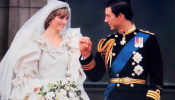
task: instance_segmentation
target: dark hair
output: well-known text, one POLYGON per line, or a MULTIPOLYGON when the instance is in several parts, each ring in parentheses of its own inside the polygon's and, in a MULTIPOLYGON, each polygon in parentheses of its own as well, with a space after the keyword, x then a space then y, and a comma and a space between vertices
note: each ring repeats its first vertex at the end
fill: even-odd
POLYGON ((59 1, 66 2, 65 0, 57 0, 59 1))
POLYGON ((128 20, 132 20, 133 14, 130 3, 128 0, 123 0, 125 1, 121 0, 110 0, 106 5, 106 7, 111 7, 112 12, 114 13, 116 17, 120 14, 118 13, 120 13, 124 14, 126 19, 128 20), (126 2, 127 1, 129 2, 126 2))
POLYGON ((51 12, 46 19, 44 25, 44 27, 45 31, 48 27, 51 20, 55 18, 55 17, 60 15, 64 17, 65 16, 69 16, 70 14, 70 13, 67 7, 61 7, 63 8, 59 8, 51 12))

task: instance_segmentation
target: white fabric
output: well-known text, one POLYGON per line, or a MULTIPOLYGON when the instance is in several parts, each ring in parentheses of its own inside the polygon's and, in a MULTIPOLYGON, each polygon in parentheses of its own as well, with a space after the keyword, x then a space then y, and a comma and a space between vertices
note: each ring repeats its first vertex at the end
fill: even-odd
POLYGON ((34 88, 43 85, 47 84, 47 83, 52 81, 67 80, 71 80, 77 82, 79 85, 80 83, 79 87, 82 91, 82 96, 84 100, 89 100, 89 99, 86 93, 83 88, 83 81, 84 83, 86 77, 81 67, 78 59, 79 55, 78 48, 78 41, 81 36, 80 31, 80 29, 68 29, 66 32, 67 34, 63 36, 63 40, 61 43, 59 48, 54 48, 53 46, 49 45, 48 41, 44 39, 41 35, 34 35, 30 42, 18 53, 15 55, 18 55, 18 61, 15 68, 14 69, 15 73, 17 76, 13 81, 14 88, 13 89, 11 97, 12 100, 23 100, 28 96, 29 96, 27 100, 33 100, 37 99, 37 97, 36 93, 33 93, 34 88), (78 72, 79 68, 81 71, 81 73, 78 72))
MULTIPOLYGON (((41 85, 41 81, 51 79, 55 80, 56 79, 64 79, 68 78, 70 79, 74 79, 82 85, 84 81, 85 77, 85 76, 81 68, 82 73, 83 74, 78 74, 74 72, 75 70, 80 68, 79 63, 77 58, 79 55, 77 48, 78 47, 74 47, 74 44, 77 44, 78 37, 76 37, 81 35, 80 33, 75 35, 74 31, 74 29, 69 29, 70 27, 70 16, 69 19, 68 24, 66 25, 64 30, 61 33, 63 34, 64 40, 60 48, 59 49, 55 49, 47 44, 47 42, 42 39, 37 38, 34 42, 33 39, 34 35, 39 37, 45 30, 44 29, 44 24, 45 20, 50 13, 52 11, 58 8, 65 7, 70 7, 67 3, 55 0, 51 0, 49 3, 32 16, 21 28, 17 33, 11 45, 11 46, 2 60, 0 64, 0 92, 1 100, 8 100, 11 94, 12 88, 14 89, 13 90, 11 98, 15 100, 23 100, 25 96, 30 95, 28 99, 31 100, 35 100, 35 94, 33 95, 31 94, 33 90, 34 87, 37 86, 41 85), (77 40, 72 41, 70 37, 74 37, 74 35, 77 40), (65 73, 67 74, 71 74, 72 76, 70 77, 66 77, 65 73), (56 68, 59 73, 56 74, 55 70, 56 68), (59 67, 56 67, 56 63, 57 64, 60 65, 59 67), (60 60, 64 62, 59 62, 56 60, 60 60), (73 53, 74 51, 74 55, 68 55, 73 53), (66 60, 67 58, 71 60, 70 61, 66 60), (70 34, 70 35, 67 33, 74 33, 74 34, 70 34), (14 86, 14 88, 12 87, 12 82, 14 86), (65 51, 67 51, 70 53, 66 53, 65 51), (61 52, 64 51, 63 55, 61 52), (68 68, 70 70, 65 70, 68 68), (70 42, 65 42, 65 41, 69 41, 70 42), (77 66, 73 65, 77 64, 77 66), (40 46, 37 45, 40 44, 40 46), (40 51, 42 50, 43 52, 40 51), (73 58, 76 57, 75 59, 73 58), (74 67, 76 68, 71 68, 74 67), (13 71, 14 68, 14 73, 13 71)), ((81 86, 82 89, 84 93, 85 93, 83 87, 81 86)), ((87 99, 88 100, 87 94, 82 95, 86 95, 87 99)))

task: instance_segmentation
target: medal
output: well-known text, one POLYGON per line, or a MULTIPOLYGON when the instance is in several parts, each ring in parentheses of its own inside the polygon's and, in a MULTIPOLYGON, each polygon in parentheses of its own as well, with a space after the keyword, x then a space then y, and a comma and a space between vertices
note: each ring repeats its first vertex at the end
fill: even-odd
POLYGON ((136 66, 135 67, 133 71, 134 71, 138 76, 142 74, 144 70, 142 66, 138 65, 136 66))
POLYGON ((125 33, 123 33, 123 37, 121 41, 120 42, 121 45, 125 45, 126 44, 126 40, 125 33))
POLYGON ((143 59, 142 55, 138 52, 136 52, 132 58, 135 62, 139 64, 142 60, 143 59))
POLYGON ((135 44, 134 45, 137 49, 138 47, 141 48, 143 47, 143 37, 135 37, 135 44))
POLYGON ((136 29, 135 25, 134 24, 131 26, 124 32, 121 31, 120 34, 123 34, 122 40, 120 42, 121 45, 125 45, 126 43, 126 37, 125 36, 131 33, 133 33, 131 32, 137 33, 133 31, 137 30, 136 29))

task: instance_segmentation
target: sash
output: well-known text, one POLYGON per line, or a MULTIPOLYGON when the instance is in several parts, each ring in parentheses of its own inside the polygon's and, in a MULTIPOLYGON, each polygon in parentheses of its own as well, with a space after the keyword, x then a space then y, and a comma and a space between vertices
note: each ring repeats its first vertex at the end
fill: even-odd
MULTIPOLYGON (((116 74, 120 72, 127 63, 130 58, 131 58, 133 50, 134 51, 136 51, 140 48, 136 48, 134 45, 135 39, 135 37, 142 37, 144 38, 143 43, 144 44, 149 37, 150 36, 149 34, 145 34, 145 33, 140 32, 138 33, 126 44, 118 55, 113 62, 111 70, 111 77, 116 77, 116 74)), ((116 83, 109 83, 107 88, 104 94, 104 96, 107 100, 109 94, 116 85, 116 83)))

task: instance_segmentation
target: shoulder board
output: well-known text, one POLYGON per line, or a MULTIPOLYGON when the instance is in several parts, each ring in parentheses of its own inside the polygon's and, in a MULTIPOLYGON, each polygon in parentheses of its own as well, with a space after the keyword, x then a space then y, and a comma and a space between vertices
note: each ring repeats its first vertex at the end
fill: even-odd
POLYGON ((155 35, 155 34, 148 31, 147 31, 140 29, 138 30, 141 32, 143 32, 151 35, 155 35))
POLYGON ((109 39, 113 37, 115 35, 113 34, 109 35, 105 38, 108 39, 109 39))

